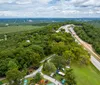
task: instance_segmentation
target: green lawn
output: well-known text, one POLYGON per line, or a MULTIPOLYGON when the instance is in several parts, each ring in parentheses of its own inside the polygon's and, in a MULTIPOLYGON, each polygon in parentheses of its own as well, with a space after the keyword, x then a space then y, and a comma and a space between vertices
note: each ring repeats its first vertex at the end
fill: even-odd
POLYGON ((35 29, 44 27, 42 26, 34 26, 28 25, 26 26, 12 26, 4 27, 0 27, 0 34, 7 33, 15 32, 24 31, 35 29))
POLYGON ((76 77, 77 85, 100 85, 100 71, 98 71, 91 63, 90 65, 82 67, 83 66, 73 65, 72 66, 73 70, 76 77))

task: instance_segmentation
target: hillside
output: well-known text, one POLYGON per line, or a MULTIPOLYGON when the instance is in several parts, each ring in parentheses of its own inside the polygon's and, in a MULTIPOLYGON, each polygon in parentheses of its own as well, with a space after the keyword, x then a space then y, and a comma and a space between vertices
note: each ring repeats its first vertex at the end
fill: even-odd
MULTIPOLYGON (((0 77, 4 77, 6 76, 9 81, 12 81, 8 79, 9 77, 8 78, 9 73, 11 76, 10 72, 16 71, 16 69, 18 69, 17 72, 25 76, 28 71, 29 73, 29 69, 31 68, 33 69, 32 71, 36 70, 40 65, 40 61, 46 58, 51 55, 56 54, 55 58, 52 59, 50 64, 57 69, 59 66, 59 69, 64 68, 65 68, 66 65, 71 65, 74 73, 76 77, 76 82, 78 82, 78 85, 80 85, 79 83, 84 81, 78 81, 79 76, 83 77, 85 82, 88 82, 85 78, 83 74, 78 74, 78 70, 79 71, 83 72, 77 68, 77 66, 81 66, 84 69, 88 69, 86 68, 90 69, 91 64, 89 60, 90 59, 89 55, 87 51, 83 49, 83 47, 78 44, 71 35, 72 34, 67 33, 63 30, 60 31, 62 32, 56 33, 56 31, 57 29, 67 23, 63 22, 65 23, 58 23, 50 24, 47 26, 40 28, 40 27, 36 29, 26 31, 12 32, 6 33, 7 37, 7 40, 4 40, 0 41, 0 77), (75 65, 72 64, 75 63, 75 65), (25 74, 22 73, 26 72, 25 73, 25 74)), ((94 76, 95 74, 97 78, 96 82, 98 82, 98 80, 100 73, 95 69, 97 68, 91 68, 91 69, 91 74, 93 70, 94 71, 93 76, 91 76, 91 79, 94 80, 94 76)), ((88 74, 90 71, 88 70, 87 71, 87 79, 90 74, 88 74)), ((3 36, 4 38, 4 34, 0 34, 1 39, 3 36)), ((47 68, 47 72, 50 73, 53 71, 51 70, 49 70, 49 72, 47 68)), ((90 79, 89 82, 91 81, 90 79)), ((86 84, 88 85, 88 83, 86 84)), ((12 76, 13 78, 13 75, 12 76)), ((66 78, 67 80, 67 77, 66 78)))
MULTIPOLYGON (((96 28, 96 24, 93 26, 89 24, 84 23, 86 24, 82 23, 80 26, 76 26, 75 30, 79 37, 85 41, 91 44, 92 44, 93 47, 98 54, 100 54, 100 27, 97 26, 96 28), (97 29, 97 27, 98 27, 98 28, 97 29)), ((91 24, 92 24, 92 23, 91 22, 91 24)))

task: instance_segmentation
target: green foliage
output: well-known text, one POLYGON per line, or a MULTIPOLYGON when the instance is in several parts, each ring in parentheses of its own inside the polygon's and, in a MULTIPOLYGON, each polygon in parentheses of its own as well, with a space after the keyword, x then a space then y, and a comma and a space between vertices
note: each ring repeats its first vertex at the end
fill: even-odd
POLYGON ((54 64, 51 62, 46 62, 45 64, 44 62, 43 69, 43 70, 49 73, 56 72, 56 68, 54 64))
POLYGON ((67 71, 66 69, 66 73, 65 78, 68 85, 78 85, 76 83, 75 76, 73 74, 73 70, 72 69, 68 69, 67 71))
POLYGON ((8 59, 4 59, 6 60, 0 60, 0 75, 1 77, 5 75, 5 74, 8 69, 7 64, 8 64, 8 60, 7 62, 8 59))
POLYGON ((62 52, 65 51, 66 48, 64 42, 60 42, 56 43, 58 42, 53 42, 52 47, 52 52, 54 52, 59 55, 62 55, 62 52))
POLYGON ((18 67, 16 63, 15 64, 14 60, 10 60, 8 64, 8 68, 9 70, 14 69, 18 69, 18 67))
POLYGON ((31 30, 35 29, 33 30, 41 28, 43 26, 36 26, 28 25, 26 26, 8 26, 0 27, 0 34, 8 33, 15 32, 26 31, 31 30))
POLYGON ((39 81, 43 78, 42 77, 40 73, 37 73, 33 80, 35 81, 35 83, 41 82, 39 81))
MULTIPOLYGON (((53 54, 58 54, 56 55, 60 56, 59 60, 52 60, 57 62, 53 64, 57 67, 59 66, 58 62, 62 63, 61 64, 60 67, 64 66, 66 61, 70 58, 71 61, 75 60, 75 62, 79 63, 79 61, 83 63, 83 65, 87 61, 89 60, 88 55, 88 53, 83 50, 83 48, 76 43, 75 44, 74 40, 69 33, 63 32, 56 33, 55 31, 61 26, 67 23, 55 23, 53 24, 48 24, 50 25, 43 27, 45 28, 33 29, 35 30, 21 32, 11 33, 6 34, 8 39, 5 41, 0 41, 0 61, 4 63, 0 63, 1 68, 0 69, 0 76, 5 76, 5 74, 8 70, 9 68, 13 68, 18 67, 19 70, 22 70, 31 67, 38 67, 40 63, 40 61, 44 59, 47 56, 53 54), (28 39, 31 42, 27 42, 28 39), (15 62, 13 62, 10 61, 15 60, 15 62), (9 67, 7 64, 9 64, 10 63, 9 67), (78 52, 79 50, 79 54, 78 52)), ((4 37, 4 34, 0 34, 0 38, 4 37)))
POLYGON ((72 52, 71 50, 65 50, 67 51, 63 52, 63 56, 65 57, 65 59, 69 60, 68 59, 72 60, 76 57, 75 56, 72 52))
POLYGON ((93 26, 89 24, 85 24, 87 23, 83 24, 80 26, 76 26, 75 29, 76 32, 80 38, 89 43, 93 45, 93 47, 98 54, 100 54, 100 45, 99 47, 100 41, 100 29, 93 26))
POLYGON ((65 66, 66 64, 66 59, 62 56, 54 56, 56 57, 52 58, 51 62, 53 62, 56 67, 57 68, 61 68, 65 66))
POLYGON ((50 43, 52 53, 59 54, 57 55, 62 56, 62 59, 64 57, 66 61, 73 62, 71 61, 76 62, 80 64, 83 65, 85 64, 85 65, 89 63, 89 57, 88 52, 84 50, 81 46, 74 42, 74 39, 70 36, 72 35, 65 33, 60 33, 62 32, 58 33, 52 34, 52 37, 51 37, 53 41, 51 44, 50 43), (59 39, 58 37, 59 35, 59 39))
POLYGON ((20 79, 24 78, 23 77, 23 74, 19 71, 16 69, 12 69, 10 70, 6 73, 6 77, 10 84, 11 85, 20 85, 20 79))

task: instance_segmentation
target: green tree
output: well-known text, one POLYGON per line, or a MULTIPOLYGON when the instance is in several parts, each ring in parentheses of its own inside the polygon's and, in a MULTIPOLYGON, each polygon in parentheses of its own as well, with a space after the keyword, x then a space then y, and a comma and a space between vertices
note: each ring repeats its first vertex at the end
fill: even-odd
POLYGON ((73 74, 73 70, 71 69, 67 69, 65 75, 66 73, 65 78, 68 85, 78 85, 76 83, 75 76, 73 74))
POLYGON ((65 43, 63 42, 58 42, 60 43, 54 42, 53 41, 52 46, 51 48, 53 53, 57 53, 58 55, 62 55, 62 52, 64 52, 66 48, 65 43))
POLYGON ((10 70, 6 73, 6 77, 9 82, 10 85, 20 85, 20 79, 24 78, 23 77, 23 73, 22 73, 17 69, 12 69, 10 70))
POLYGON ((10 60, 8 64, 8 68, 9 70, 12 69, 18 69, 18 67, 16 63, 15 64, 14 60, 10 60))
POLYGON ((1 78, 3 76, 5 76, 5 74, 7 71, 8 70, 7 65, 8 61, 5 61, 8 59, 4 60, 0 60, 0 74, 1 78))
POLYGON ((57 55, 53 58, 52 58, 51 62, 53 62, 56 67, 56 68, 60 68, 65 66, 66 64, 66 60, 63 56, 59 56, 57 55))
POLYGON ((39 73, 38 72, 34 78, 35 83, 39 82, 42 78, 41 74, 39 73))
POLYGON ((44 62, 43 70, 49 73, 57 71, 56 70, 56 69, 55 65, 51 62, 46 62, 45 64, 44 62))
POLYGON ((74 55, 71 50, 65 50, 67 51, 63 52, 63 56, 68 60, 68 59, 73 60, 75 56, 74 55))
POLYGON ((65 32, 65 28, 64 30, 62 27, 61 32, 65 32))

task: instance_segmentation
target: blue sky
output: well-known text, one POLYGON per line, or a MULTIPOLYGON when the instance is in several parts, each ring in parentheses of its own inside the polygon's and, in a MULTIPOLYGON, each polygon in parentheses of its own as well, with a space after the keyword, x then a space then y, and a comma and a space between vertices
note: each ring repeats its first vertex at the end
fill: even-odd
POLYGON ((0 0, 0 18, 3 17, 1 18, 8 17, 31 17, 35 18, 40 17, 53 17, 58 18, 56 17, 61 18, 74 18, 89 17, 99 17, 100 19, 100 0, 0 0))

